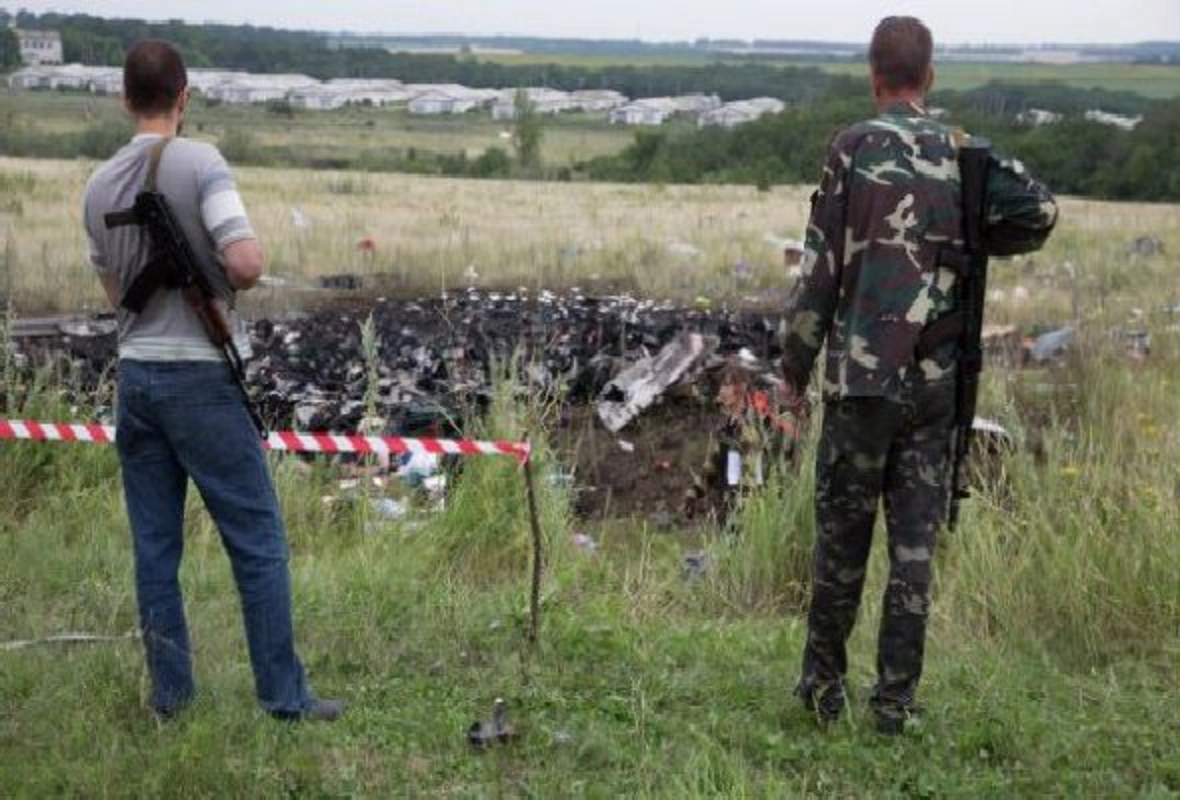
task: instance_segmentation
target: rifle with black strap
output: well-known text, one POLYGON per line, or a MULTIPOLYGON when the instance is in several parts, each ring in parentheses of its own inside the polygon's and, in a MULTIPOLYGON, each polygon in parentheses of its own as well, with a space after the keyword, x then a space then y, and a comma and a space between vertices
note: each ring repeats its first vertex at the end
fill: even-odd
POLYGON ((983 235, 986 191, 990 158, 990 141, 980 137, 972 137, 960 148, 959 157, 964 247, 958 264, 957 305, 962 318, 962 326, 959 338, 959 359, 956 377, 956 396, 948 522, 949 529, 955 529, 958 519, 960 501, 971 495, 963 469, 970 449, 979 387, 979 378, 983 365, 982 328, 988 265, 988 254, 983 235))
POLYGON ((198 264, 189 242, 175 217, 165 196, 156 189, 156 176, 163 151, 171 139, 164 138, 154 146, 150 154, 149 170, 143 187, 130 208, 106 214, 104 220, 107 228, 135 224, 146 229, 150 243, 149 259, 121 299, 121 305, 134 313, 141 313, 153 294, 160 289, 180 290, 201 322, 210 341, 223 355, 241 392, 251 419, 263 438, 267 435, 264 423, 246 388, 244 362, 234 342, 229 324, 213 300, 216 294, 213 286, 198 264))

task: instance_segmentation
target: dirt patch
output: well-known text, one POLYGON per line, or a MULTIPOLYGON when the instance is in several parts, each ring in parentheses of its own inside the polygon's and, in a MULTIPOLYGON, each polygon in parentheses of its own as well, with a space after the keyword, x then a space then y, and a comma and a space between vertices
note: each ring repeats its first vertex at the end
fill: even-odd
POLYGON ((616 435, 604 428, 591 406, 574 406, 569 409, 567 422, 554 433, 554 444, 560 459, 573 470, 577 497, 575 509, 580 515, 592 518, 630 517, 643 516, 662 524, 668 515, 676 519, 686 490, 692 485, 693 475, 700 470, 706 455, 711 431, 717 426, 720 416, 717 410, 703 402, 687 398, 674 398, 653 408, 616 435))

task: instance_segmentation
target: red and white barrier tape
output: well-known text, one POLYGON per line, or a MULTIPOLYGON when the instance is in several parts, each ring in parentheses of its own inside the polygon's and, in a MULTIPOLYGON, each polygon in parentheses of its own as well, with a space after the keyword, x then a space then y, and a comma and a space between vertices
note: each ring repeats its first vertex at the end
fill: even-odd
MULTIPOLYGON (((264 444, 267 449, 279 451, 320 453, 399 454, 410 452, 421 452, 436 455, 502 455, 513 456, 522 464, 530 458, 530 447, 527 442, 458 440, 427 438, 385 437, 283 431, 270 433, 264 444)), ((0 439, 76 442, 111 444, 115 439, 115 427, 93 424, 74 424, 8 420, 0 419, 0 439)))

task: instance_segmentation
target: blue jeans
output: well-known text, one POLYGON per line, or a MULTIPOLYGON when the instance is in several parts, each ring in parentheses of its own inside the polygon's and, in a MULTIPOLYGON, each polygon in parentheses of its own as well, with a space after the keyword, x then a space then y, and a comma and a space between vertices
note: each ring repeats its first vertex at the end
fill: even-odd
POLYGON ((191 477, 216 525, 230 560, 240 599, 257 696, 263 708, 278 716, 297 715, 312 702, 294 646, 286 533, 260 440, 227 364, 223 362, 150 362, 121 360, 118 369, 117 445, 133 542, 140 625, 153 687, 152 705, 159 711, 170 713, 190 700, 194 693, 189 637, 178 577, 183 548, 184 509, 188 481, 191 477))

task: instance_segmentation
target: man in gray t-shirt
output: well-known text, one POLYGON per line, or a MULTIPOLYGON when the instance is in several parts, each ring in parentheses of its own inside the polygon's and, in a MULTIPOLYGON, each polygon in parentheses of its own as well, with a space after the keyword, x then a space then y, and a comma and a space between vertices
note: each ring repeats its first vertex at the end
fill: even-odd
MULTIPOLYGON (((84 193, 84 218, 92 263, 119 313, 119 357, 147 361, 191 360, 220 361, 222 351, 211 344, 199 319, 189 309, 181 292, 161 291, 154 294, 140 315, 121 307, 121 300, 143 268, 148 256, 144 231, 135 225, 107 229, 103 216, 110 210, 130 207, 147 180, 150 151, 165 138, 158 132, 139 133, 91 176, 84 193)), ((175 137, 163 148, 155 178, 156 188, 165 195, 192 249, 198 265, 217 292, 220 309, 231 320, 234 291, 250 288, 262 272, 262 253, 225 160, 213 145, 175 137)), ((248 346, 248 339, 235 324, 238 349, 248 346)))
POLYGON ((106 214, 130 208, 149 175, 153 152, 159 153, 154 185, 167 199, 199 265, 216 291, 216 302, 238 330, 239 348, 246 344, 232 310, 235 292, 253 287, 262 274, 264 259, 226 162, 214 146, 176 138, 189 102, 186 71, 178 51, 168 43, 148 40, 133 46, 124 63, 124 103, 135 120, 137 136, 94 173, 85 190, 83 205, 91 261, 120 320, 116 440, 133 543, 140 624, 152 686, 151 708, 168 719, 195 695, 188 630, 178 578, 183 546, 185 495, 191 478, 214 520, 230 559, 240 597, 256 693, 263 708, 284 720, 335 720, 344 710, 340 702, 313 698, 294 648, 286 533, 261 443, 232 371, 180 290, 158 287, 137 314, 123 305, 128 290, 150 260, 147 233, 136 225, 107 227, 106 214))

